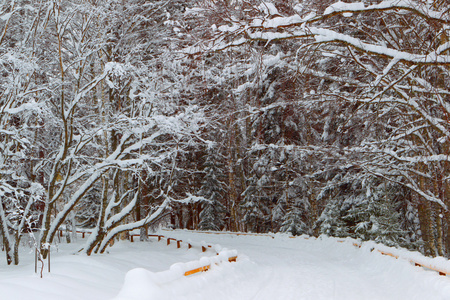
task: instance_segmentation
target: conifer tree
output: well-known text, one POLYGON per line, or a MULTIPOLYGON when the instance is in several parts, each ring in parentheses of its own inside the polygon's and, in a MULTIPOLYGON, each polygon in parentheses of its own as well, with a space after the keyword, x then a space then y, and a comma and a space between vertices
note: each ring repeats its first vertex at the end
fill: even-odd
POLYGON ((220 155, 215 148, 212 147, 207 150, 206 159, 204 163, 204 173, 205 173, 199 194, 210 201, 206 202, 203 202, 201 206, 202 210, 200 214, 200 220, 199 227, 203 230, 212 230, 217 231, 222 229, 226 223, 224 221, 226 208, 221 201, 223 201, 225 192, 223 178, 222 180, 223 169, 221 165, 220 155))

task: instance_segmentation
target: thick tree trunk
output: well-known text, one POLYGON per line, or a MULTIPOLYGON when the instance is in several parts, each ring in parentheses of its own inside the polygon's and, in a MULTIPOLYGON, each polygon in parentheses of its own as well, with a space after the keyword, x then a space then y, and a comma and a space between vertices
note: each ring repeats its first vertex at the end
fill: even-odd
POLYGON ((444 256, 444 252, 443 233, 443 229, 441 209, 438 207, 437 206, 435 211, 436 213, 436 221, 437 241, 436 239, 437 252, 439 256, 444 256))
POLYGON ((420 228, 422 233, 422 239, 424 243, 424 251, 426 255, 431 256, 436 256, 436 249, 434 241, 432 216, 431 209, 431 203, 425 200, 421 200, 418 205, 418 211, 420 224, 420 228))
POLYGON ((14 245, 13 257, 14 259, 14 265, 18 265, 19 263, 19 249, 21 236, 19 232, 16 236, 16 239, 14 245))
POLYGON ((450 254, 450 202, 450 187, 448 183, 449 182, 444 182, 444 202, 447 206, 448 209, 444 210, 444 221, 443 219, 444 225, 443 223, 444 244, 447 258, 450 254))

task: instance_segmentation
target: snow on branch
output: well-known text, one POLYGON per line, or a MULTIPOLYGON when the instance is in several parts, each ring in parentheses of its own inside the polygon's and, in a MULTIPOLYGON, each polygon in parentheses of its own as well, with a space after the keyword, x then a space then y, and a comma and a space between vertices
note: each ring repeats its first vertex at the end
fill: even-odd
MULTIPOLYGON (((139 228, 154 221, 159 219, 163 214, 165 210, 169 208, 170 199, 167 198, 158 208, 155 212, 149 212, 149 214, 144 218, 138 221, 133 222, 119 225, 111 229, 103 240, 100 246, 101 249, 105 247, 110 240, 115 236, 121 232, 125 231, 129 231, 134 229, 139 228)), ((117 214, 117 218, 123 218, 127 214, 122 213, 117 214)))
MULTIPOLYGON (((403 61, 416 64, 443 65, 450 65, 450 55, 441 55, 442 51, 435 50, 426 55, 417 54, 401 51, 383 46, 366 43, 356 38, 329 29, 319 28, 308 28, 311 33, 314 37, 316 41, 320 43, 325 42, 341 42, 365 52, 375 54, 392 58, 398 61, 403 61)), ((441 50, 445 49, 445 47, 439 49, 441 50)))
POLYGON ((186 204, 198 202, 211 202, 211 201, 205 198, 200 196, 196 196, 189 193, 187 193, 187 197, 183 199, 174 199, 169 197, 170 201, 182 204, 186 204))
POLYGON ((322 15, 311 14, 304 17, 297 15, 285 17, 277 17, 269 19, 263 18, 255 18, 247 22, 235 21, 230 25, 219 26, 215 38, 202 45, 197 45, 185 48, 182 52, 186 54, 196 54, 207 51, 222 51, 232 47, 241 46, 252 40, 267 41, 267 42, 286 39, 313 38, 319 43, 340 42, 365 52, 392 58, 395 62, 400 61, 416 64, 439 65, 450 65, 450 55, 444 55, 450 48, 450 42, 445 42, 436 49, 432 49, 428 54, 420 54, 397 50, 381 45, 364 42, 360 39, 329 29, 324 28, 317 23, 322 20, 343 13, 367 12, 381 10, 385 11, 390 10, 394 11, 405 10, 433 21, 438 21, 442 23, 450 23, 450 14, 448 10, 436 11, 428 4, 420 1, 388 0, 377 4, 366 6, 361 2, 351 3, 337 2, 328 7, 322 15), (291 28, 288 30, 282 29, 291 28))
POLYGON ((450 162, 450 156, 445 154, 441 154, 422 156, 417 156, 413 157, 407 156, 400 156, 395 152, 391 150, 384 150, 383 152, 391 156, 397 160, 410 163, 419 163, 440 162, 450 162))
POLYGON ((450 23, 450 15, 448 11, 435 11, 427 2, 423 1, 399 0, 387 0, 376 4, 365 6, 363 2, 347 3, 339 1, 331 5, 325 9, 323 16, 330 16, 343 13, 352 13, 388 10, 407 10, 427 19, 431 19, 435 21, 446 23, 450 23))

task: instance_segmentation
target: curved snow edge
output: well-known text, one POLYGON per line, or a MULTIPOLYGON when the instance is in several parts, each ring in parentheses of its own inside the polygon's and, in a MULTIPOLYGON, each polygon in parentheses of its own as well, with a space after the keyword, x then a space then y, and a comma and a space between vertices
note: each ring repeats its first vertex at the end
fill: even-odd
POLYGON ((126 273, 123 287, 122 288, 114 300, 153 299, 157 299, 159 294, 163 292, 162 285, 178 280, 186 276, 190 271, 198 269, 208 270, 211 266, 220 264, 224 262, 235 261, 237 255, 237 251, 224 249, 215 256, 209 257, 202 257, 200 260, 183 263, 175 263, 168 270, 160 272, 154 272, 141 268, 136 268, 131 270, 126 273))
POLYGON ((376 250, 383 255, 387 255, 392 257, 406 260, 416 265, 441 273, 441 275, 450 275, 450 261, 444 257, 428 257, 418 252, 414 252, 409 250, 400 248, 392 247, 377 243, 373 241, 367 241, 363 242, 359 240, 350 238, 343 239, 336 239, 340 242, 350 243, 355 246, 372 251, 376 250))

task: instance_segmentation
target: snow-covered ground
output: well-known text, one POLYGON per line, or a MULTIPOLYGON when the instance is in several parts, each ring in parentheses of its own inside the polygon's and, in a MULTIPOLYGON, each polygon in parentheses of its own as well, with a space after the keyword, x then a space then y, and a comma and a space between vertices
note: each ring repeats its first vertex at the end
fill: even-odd
POLYGON ((185 243, 180 250, 176 248, 176 243, 167 246, 165 241, 158 242, 155 237, 149 242, 121 242, 110 248, 108 254, 88 256, 74 253, 83 241, 73 244, 61 244, 52 252, 51 273, 44 272, 42 279, 34 273, 34 253, 25 250, 22 254, 21 266, 6 266, 3 257, 0 261, 0 299, 16 300, 29 299, 59 299, 114 299, 118 300, 173 299, 315 299, 343 299, 347 300, 376 299, 431 299, 435 300, 450 299, 450 278, 412 265, 406 260, 384 256, 366 247, 358 248, 350 243, 338 243, 336 239, 323 237, 318 239, 290 238, 281 235, 269 236, 238 236, 230 234, 210 234, 182 231, 161 231, 163 235, 192 242, 196 247, 189 249, 185 243), (194 261, 201 262, 203 256, 212 257, 222 248, 238 250, 238 261, 213 264, 210 271, 187 276, 175 276, 188 264, 178 264, 194 261), (215 246, 203 254, 199 246, 203 241, 215 246))

